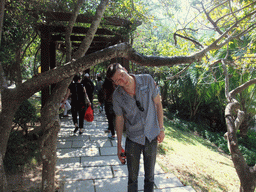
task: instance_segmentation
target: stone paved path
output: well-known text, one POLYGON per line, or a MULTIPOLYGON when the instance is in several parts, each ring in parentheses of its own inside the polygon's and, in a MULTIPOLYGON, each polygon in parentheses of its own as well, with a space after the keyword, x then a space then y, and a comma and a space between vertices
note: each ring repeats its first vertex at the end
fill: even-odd
MULTIPOLYGON (((56 170, 56 176, 62 185, 63 191, 66 192, 127 192, 127 174, 128 176, 127 166, 120 163, 117 157, 116 152, 117 141, 108 139, 107 133, 103 132, 107 129, 107 122, 104 114, 99 114, 96 110, 94 121, 91 123, 85 122, 85 129, 82 135, 73 135, 74 126, 71 117, 62 118, 62 126, 58 136, 57 155, 58 156, 56 170)), ((158 164, 156 164, 155 175, 155 192, 194 192, 195 190, 189 186, 184 186, 175 175, 165 173, 158 164)), ((143 166, 140 166, 139 177, 139 191, 143 191, 143 185, 144 173, 143 166)))

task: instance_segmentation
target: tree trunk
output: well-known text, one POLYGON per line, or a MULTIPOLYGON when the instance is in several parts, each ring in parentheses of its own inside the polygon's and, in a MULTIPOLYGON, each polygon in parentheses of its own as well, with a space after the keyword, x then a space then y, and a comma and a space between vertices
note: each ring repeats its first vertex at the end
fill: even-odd
POLYGON ((1 43, 2 32, 3 24, 4 12, 5 4, 5 0, 0 0, 0 45, 1 43))
POLYGON ((8 191, 8 189, 5 171, 4 169, 3 162, 5 155, 7 147, 8 139, 12 128, 11 124, 15 113, 21 103, 22 102, 17 99, 16 100, 14 95, 9 92, 11 91, 7 89, 3 89, 2 92, 2 110, 0 114, 0 163, 0 191, 4 191, 2 192, 8 191))
POLYGON ((168 102, 167 104, 167 97, 168 93, 167 95, 168 89, 169 85, 168 87, 168 83, 169 82, 165 81, 163 86, 161 88, 161 93, 162 99, 161 97, 162 101, 164 107, 167 106, 168 102))
POLYGON ((7 186, 7 181, 5 172, 3 162, 3 156, 1 152, 0 153, 0 191, 4 191, 2 192, 8 191, 7 186))
POLYGON ((42 117, 42 129, 44 133, 41 142, 41 153, 43 165, 42 178, 42 192, 54 192, 55 188, 54 183, 55 170, 56 160, 57 136, 60 129, 59 109, 60 103, 66 92, 67 88, 73 78, 71 77, 59 83, 57 83, 51 95, 47 100, 42 110, 41 119, 42 117))
POLYGON ((50 133, 51 133, 44 142, 44 144, 42 150, 42 160, 43 164, 42 179, 42 191, 45 192, 54 192, 55 190, 55 179, 54 181, 55 175, 55 169, 57 157, 56 155, 57 141, 57 136, 58 132, 60 129, 60 124, 59 120, 56 119, 52 126, 49 128, 51 129, 50 133))
POLYGON ((241 125, 239 129, 240 129, 240 136, 244 138, 248 136, 247 135, 249 129, 248 122, 248 118, 245 118, 245 119, 241 125))
MULTIPOLYGON (((240 104, 234 103, 229 103, 225 109, 225 113, 226 123, 228 131, 228 143, 230 152, 233 163, 241 183, 240 190, 240 192, 254 192, 256 187, 256 166, 252 167, 249 167, 246 162, 242 154, 239 149, 238 144, 238 140, 237 140, 235 123, 236 119, 231 115, 233 110, 240 104)), ((239 119, 239 113, 237 116, 238 116, 239 119)))

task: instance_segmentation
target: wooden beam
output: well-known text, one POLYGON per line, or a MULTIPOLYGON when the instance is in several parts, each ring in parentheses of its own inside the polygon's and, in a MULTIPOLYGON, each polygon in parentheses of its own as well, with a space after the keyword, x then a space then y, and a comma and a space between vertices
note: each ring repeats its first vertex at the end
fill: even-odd
MULTIPOLYGON (((46 29, 44 28, 48 28, 48 31, 51 33, 65 33, 66 31, 66 27, 64 26, 45 25, 39 25, 38 28, 39 31, 42 31, 46 29)), ((86 34, 88 32, 89 28, 79 27, 73 27, 73 29, 72 33, 82 34, 86 34)), ((116 35, 115 33, 107 29, 99 28, 96 33, 96 35, 116 35)))
MULTIPOLYGON (((112 41, 116 42, 122 39, 122 37, 118 35, 112 37, 98 36, 94 36, 93 42, 114 42, 112 41)), ((55 41, 65 41, 65 35, 60 34, 58 35, 52 35, 52 40, 55 41)), ((71 35, 71 41, 84 41, 82 40, 86 37, 84 36, 71 35)))
MULTIPOLYGON (((48 22, 55 21, 69 21, 72 14, 73 13, 63 12, 45 12, 43 13, 46 17, 46 21, 48 22)), ((128 20, 115 17, 104 17, 103 21, 102 22, 107 25, 110 25, 123 27, 127 27, 130 25, 135 24, 128 20)), ((76 22, 83 23, 92 23, 93 19, 93 16, 90 14, 79 14, 77 17, 76 22)), ((138 26, 141 25, 141 22, 136 21, 136 23, 134 23, 138 26)))

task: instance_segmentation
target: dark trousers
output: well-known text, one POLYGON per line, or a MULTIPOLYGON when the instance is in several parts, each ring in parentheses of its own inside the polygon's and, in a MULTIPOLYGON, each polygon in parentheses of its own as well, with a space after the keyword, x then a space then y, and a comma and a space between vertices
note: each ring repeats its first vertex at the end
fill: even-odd
POLYGON ((74 125, 75 123, 76 125, 78 121, 77 116, 77 112, 79 115, 79 128, 83 128, 84 120, 84 116, 86 109, 87 108, 83 105, 72 105, 71 107, 71 111, 74 125))
POLYGON ((105 110, 108 121, 108 130, 110 130, 113 137, 114 134, 115 136, 115 114, 113 108, 113 104, 111 103, 105 103, 105 110))
POLYGON ((157 138, 150 142, 149 142, 147 138, 146 141, 145 145, 142 145, 134 142, 127 138, 126 140, 125 149, 127 161, 128 173, 128 192, 137 192, 138 190, 138 177, 140 160, 141 152, 143 153, 144 167, 145 174, 144 183, 144 192, 153 192, 154 190, 154 170, 156 161, 157 145, 157 138))

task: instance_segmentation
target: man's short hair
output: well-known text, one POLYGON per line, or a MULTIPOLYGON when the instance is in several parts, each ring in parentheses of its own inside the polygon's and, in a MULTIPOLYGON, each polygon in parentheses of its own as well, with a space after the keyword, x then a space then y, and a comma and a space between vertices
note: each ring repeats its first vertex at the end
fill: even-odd
POLYGON ((106 77, 109 79, 113 79, 112 78, 118 69, 122 69, 123 68, 121 64, 117 63, 113 63, 115 64, 110 64, 107 69, 106 77))

